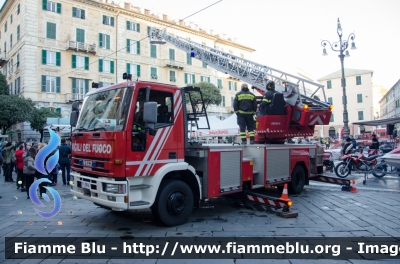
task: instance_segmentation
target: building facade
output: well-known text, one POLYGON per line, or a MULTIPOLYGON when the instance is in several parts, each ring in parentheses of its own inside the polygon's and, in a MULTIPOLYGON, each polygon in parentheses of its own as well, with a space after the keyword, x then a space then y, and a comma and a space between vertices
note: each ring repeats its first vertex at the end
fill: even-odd
MULTIPOLYGON (((349 123, 350 135, 360 134, 363 128, 357 125, 352 125, 353 122, 367 121, 375 119, 374 118, 373 91, 372 82, 373 71, 369 70, 349 69, 345 69, 345 79, 347 103, 347 107, 349 123)), ((325 137, 339 137, 342 129, 343 129, 343 92, 341 83, 342 75, 341 69, 323 77, 318 79, 318 82, 325 86, 325 92, 327 100, 334 106, 331 119, 329 126, 324 126, 322 129, 325 137)), ((373 130, 373 127, 368 127, 364 127, 365 131, 373 130)))
POLYGON ((396 82, 396 83, 382 98, 379 102, 380 108, 380 118, 383 119, 388 118, 399 117, 400 115, 400 80, 396 82))
MULTIPOLYGON (((70 105, 73 101, 82 99, 86 93, 92 89, 92 82, 99 83, 100 87, 123 81, 122 74, 127 71, 136 79, 172 84, 182 87, 188 84, 204 81, 213 83, 221 89, 222 103, 218 106, 210 106, 208 110, 212 113, 221 116, 229 115, 232 111, 233 99, 241 84, 239 80, 211 68, 170 44, 160 45, 151 45, 147 36, 149 27, 167 28, 170 33, 238 56, 245 57, 254 50, 228 38, 213 34, 212 30, 206 31, 195 25, 181 21, 172 21, 166 14, 157 15, 151 14, 149 10, 136 7, 122 1, 116 6, 113 1, 75 0, 17 0, 6 0, 0 12, 0 62, 1 72, 6 76, 10 92, 36 101, 39 107, 50 107, 64 117, 69 117, 70 105)), ((31 131, 28 123, 14 125, 13 129, 18 140, 38 138, 38 133, 31 131)))

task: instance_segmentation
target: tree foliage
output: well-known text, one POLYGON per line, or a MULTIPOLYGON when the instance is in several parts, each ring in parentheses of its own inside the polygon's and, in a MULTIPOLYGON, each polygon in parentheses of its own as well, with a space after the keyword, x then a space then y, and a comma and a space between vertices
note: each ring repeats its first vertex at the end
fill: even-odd
MULTIPOLYGON (((218 105, 222 102, 222 97, 220 91, 214 84, 206 82, 200 82, 193 85, 195 87, 199 87, 201 90, 203 97, 204 103, 206 108, 211 104, 218 105)), ((199 101, 201 100, 200 95, 199 93, 191 93, 192 102, 193 101, 199 101)), ((186 97, 187 101, 188 103, 188 97, 187 99, 186 97)))
POLYGON ((34 109, 34 102, 30 99, 26 99, 22 97, 19 97, 15 95, 0 95, 0 128, 3 128, 3 132, 7 131, 11 126, 21 122, 30 121, 32 113, 34 109))
POLYGON ((0 74, 0 95, 9 95, 9 91, 6 78, 1 72, 0 74))
POLYGON ((34 108, 31 115, 30 122, 31 129, 34 130, 38 131, 40 134, 40 142, 42 142, 44 129, 43 129, 47 122, 47 118, 52 117, 61 117, 61 114, 56 112, 51 111, 49 108, 34 108))

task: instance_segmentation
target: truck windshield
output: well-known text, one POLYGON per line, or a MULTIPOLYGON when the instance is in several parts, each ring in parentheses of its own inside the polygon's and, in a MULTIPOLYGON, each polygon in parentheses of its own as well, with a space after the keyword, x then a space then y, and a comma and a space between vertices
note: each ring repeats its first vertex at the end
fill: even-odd
POLYGON ((130 96, 130 89, 126 88, 119 88, 98 93, 93 94, 85 98, 80 114, 76 130, 81 131, 121 131, 124 127, 130 101, 128 97, 130 96))

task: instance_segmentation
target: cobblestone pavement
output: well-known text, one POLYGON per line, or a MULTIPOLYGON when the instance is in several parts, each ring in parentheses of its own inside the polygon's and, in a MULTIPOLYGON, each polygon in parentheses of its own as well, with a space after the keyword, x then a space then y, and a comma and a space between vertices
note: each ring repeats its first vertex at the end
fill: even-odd
MULTIPOLYGON (((211 204, 215 208, 204 208, 195 210, 187 223, 177 227, 165 227, 155 223, 149 210, 145 211, 115 213, 101 208, 86 200, 74 199, 70 193, 68 187, 58 185, 54 187, 59 193, 62 199, 62 207, 59 215, 47 220, 42 218, 35 212, 33 203, 26 198, 26 194, 16 190, 16 183, 5 183, 1 181, 0 186, 0 238, 0 262, 11 263, 146 263, 187 263, 194 264, 206 262, 212 264, 235 263, 239 264, 252 263, 316 263, 317 260, 245 260, 241 259, 233 260, 137 260, 130 262, 126 260, 47 260, 4 260, 4 238, 17 236, 24 237, 118 237, 125 236, 150 237, 202 236, 206 237, 261 236, 322 237, 400 237, 400 192, 396 190, 377 190, 359 189, 358 193, 341 192, 339 186, 331 185, 315 185, 307 186, 301 195, 290 195, 293 202, 292 210, 299 213, 297 218, 286 219, 276 216, 273 209, 248 202, 240 205, 233 200, 225 198, 212 199, 211 204)), ((319 263, 361 263, 360 260, 318 260, 319 263)), ((377 263, 372 261, 364 261, 362 263, 377 263)), ((383 263, 388 261, 378 261, 383 263)))

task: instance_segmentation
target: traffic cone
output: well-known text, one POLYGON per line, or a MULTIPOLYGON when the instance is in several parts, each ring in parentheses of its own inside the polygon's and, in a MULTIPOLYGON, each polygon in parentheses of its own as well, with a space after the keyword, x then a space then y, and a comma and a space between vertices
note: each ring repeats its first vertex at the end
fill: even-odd
POLYGON ((288 188, 286 183, 285 183, 282 195, 278 200, 284 202, 285 202, 286 205, 282 208, 282 211, 277 211, 276 214, 281 217, 286 218, 291 218, 299 216, 297 212, 290 211, 290 207, 292 206, 292 201, 289 199, 288 194, 288 188))
POLYGON ((350 192, 355 193, 357 192, 357 188, 355 186, 355 180, 351 180, 352 186, 351 190, 350 191, 350 192))
POLYGON ((288 196, 288 192, 287 183, 285 183, 284 188, 282 194, 282 196, 278 199, 281 200, 286 201, 290 201, 289 197, 288 196))

